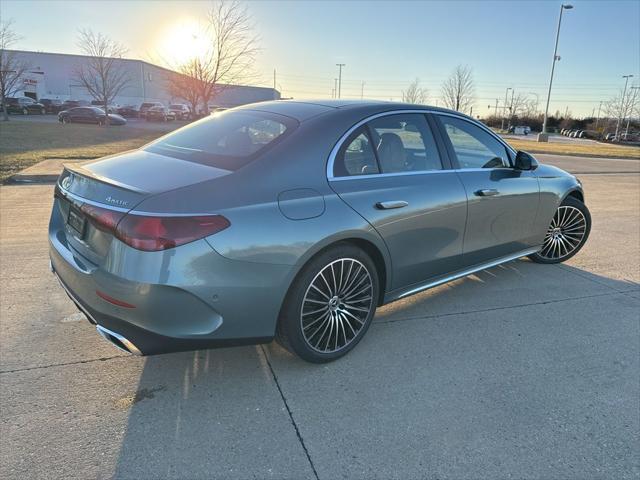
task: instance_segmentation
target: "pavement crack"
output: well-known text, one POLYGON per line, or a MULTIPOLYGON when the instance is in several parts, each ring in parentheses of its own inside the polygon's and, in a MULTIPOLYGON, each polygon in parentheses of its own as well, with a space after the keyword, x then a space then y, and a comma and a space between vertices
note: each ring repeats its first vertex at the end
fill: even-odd
POLYGON ((425 315, 406 317, 395 319, 375 321, 373 322, 372 326, 377 325, 394 323, 406 321, 428 319, 452 316, 461 315, 465 315, 495 311, 533 306, 544 305, 591 298, 616 295, 622 294, 623 292, 614 291, 605 293, 561 299, 536 302, 508 306, 496 307, 458 312, 454 312, 432 315, 425 315))
POLYGON ((22 372, 35 370, 46 369, 56 367, 84 364, 92 363, 102 361, 106 361, 119 358, 125 358, 129 355, 115 355, 115 356, 95 358, 94 359, 82 360, 71 362, 59 363, 39 366, 29 367, 7 370, 0 371, 0 374, 18 373, 22 372))
POLYGON ((263 354, 277 388, 286 409, 299 441, 304 451, 313 473, 316 480, 320 480, 315 467, 300 431, 292 413, 274 370, 267 354, 264 348, 264 346, 260 345, 263 354))

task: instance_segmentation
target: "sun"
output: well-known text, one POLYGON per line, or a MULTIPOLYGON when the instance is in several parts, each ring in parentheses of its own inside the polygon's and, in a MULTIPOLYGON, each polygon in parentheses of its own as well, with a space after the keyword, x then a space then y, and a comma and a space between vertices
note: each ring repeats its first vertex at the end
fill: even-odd
POLYGON ((169 26, 162 34, 159 50, 161 54, 166 60, 172 64, 182 64, 194 58, 202 57, 207 51, 209 47, 208 37, 205 28, 196 21, 191 19, 187 20, 181 20, 169 26))

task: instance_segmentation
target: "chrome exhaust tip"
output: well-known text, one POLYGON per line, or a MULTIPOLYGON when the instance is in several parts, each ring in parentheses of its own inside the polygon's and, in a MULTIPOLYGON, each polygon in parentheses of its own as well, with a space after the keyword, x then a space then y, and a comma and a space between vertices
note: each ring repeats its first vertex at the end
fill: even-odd
POLYGON ((121 335, 106 328, 99 325, 96 326, 97 331, 101 336, 112 344, 120 350, 134 355, 141 356, 142 352, 130 341, 121 335))

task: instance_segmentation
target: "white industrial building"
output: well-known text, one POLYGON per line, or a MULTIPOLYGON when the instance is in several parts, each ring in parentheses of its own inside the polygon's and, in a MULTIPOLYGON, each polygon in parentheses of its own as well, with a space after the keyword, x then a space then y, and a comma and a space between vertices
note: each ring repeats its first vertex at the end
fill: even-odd
MULTIPOLYGON (((88 92, 74 81, 74 72, 80 64, 89 57, 80 55, 14 50, 14 52, 30 67, 24 75, 18 91, 12 96, 27 96, 36 99, 47 98, 65 100, 93 100, 88 92)), ((112 102, 118 105, 139 105, 144 102, 158 101, 166 105, 177 102, 186 103, 184 100, 172 97, 167 88, 167 77, 175 72, 144 61, 131 59, 118 59, 123 67, 129 71, 130 83, 112 102)), ((280 99, 280 93, 272 88, 229 85, 215 98, 210 101, 210 105, 227 108, 255 102, 280 99)))

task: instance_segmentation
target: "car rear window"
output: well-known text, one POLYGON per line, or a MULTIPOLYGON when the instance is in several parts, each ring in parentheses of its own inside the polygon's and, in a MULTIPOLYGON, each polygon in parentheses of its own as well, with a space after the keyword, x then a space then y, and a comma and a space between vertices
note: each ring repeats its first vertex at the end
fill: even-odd
POLYGON ((211 115, 165 136, 147 146, 144 150, 233 171, 249 163, 267 148, 280 141, 297 126, 297 122, 289 117, 264 112, 246 111, 229 111, 211 115))

